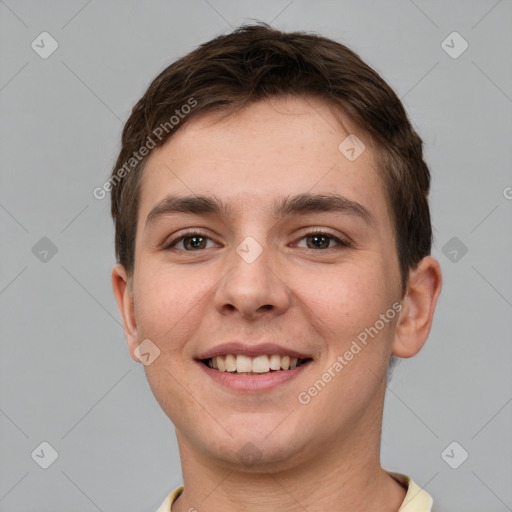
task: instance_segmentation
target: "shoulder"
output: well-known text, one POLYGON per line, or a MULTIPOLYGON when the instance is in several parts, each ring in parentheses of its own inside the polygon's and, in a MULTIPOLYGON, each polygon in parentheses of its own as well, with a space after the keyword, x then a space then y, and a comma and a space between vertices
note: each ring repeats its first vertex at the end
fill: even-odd
POLYGON ((407 491, 404 501, 398 512, 431 512, 433 503, 432 497, 423 489, 412 480, 409 476, 398 473, 388 472, 390 476, 400 483, 407 491))
POLYGON ((156 512, 170 512, 172 504, 173 504, 183 491, 184 486, 180 486, 174 490, 166 497, 164 501, 157 510, 156 512))

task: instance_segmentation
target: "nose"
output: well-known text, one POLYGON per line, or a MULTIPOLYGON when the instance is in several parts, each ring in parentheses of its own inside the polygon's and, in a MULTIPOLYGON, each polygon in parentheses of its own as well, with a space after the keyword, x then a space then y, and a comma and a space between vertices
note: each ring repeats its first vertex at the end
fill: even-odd
POLYGON ((215 295, 215 306, 222 315, 235 314, 246 320, 255 320, 260 318, 280 315, 288 309, 290 305, 291 294, 288 286, 279 272, 276 263, 277 259, 271 254, 271 250, 264 247, 262 252, 253 260, 242 252, 233 251, 230 255, 230 263, 229 268, 219 285, 215 295))

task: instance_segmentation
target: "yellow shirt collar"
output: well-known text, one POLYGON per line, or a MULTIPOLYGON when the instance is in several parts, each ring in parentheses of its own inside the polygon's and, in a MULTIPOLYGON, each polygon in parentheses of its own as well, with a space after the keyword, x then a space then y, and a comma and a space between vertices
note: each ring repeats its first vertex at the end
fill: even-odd
MULTIPOLYGON (((433 501, 432 497, 423 489, 416 484, 410 477, 399 473, 388 472, 391 476, 407 489, 407 494, 398 512, 431 512, 433 501)), ((171 512, 171 506, 181 494, 183 491, 184 487, 180 486, 168 495, 156 512, 171 512)))

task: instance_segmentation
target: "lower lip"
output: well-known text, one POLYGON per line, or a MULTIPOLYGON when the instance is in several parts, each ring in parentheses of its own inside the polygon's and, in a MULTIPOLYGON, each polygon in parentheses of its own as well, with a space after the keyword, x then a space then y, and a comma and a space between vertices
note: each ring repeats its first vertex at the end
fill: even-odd
POLYGON ((312 363, 310 361, 294 369, 278 371, 260 374, 250 375, 240 375, 236 373, 222 372, 211 368, 201 362, 197 362, 205 373, 215 381, 224 386, 230 389, 246 392, 258 392, 272 390, 285 383, 290 381, 300 375, 312 363))

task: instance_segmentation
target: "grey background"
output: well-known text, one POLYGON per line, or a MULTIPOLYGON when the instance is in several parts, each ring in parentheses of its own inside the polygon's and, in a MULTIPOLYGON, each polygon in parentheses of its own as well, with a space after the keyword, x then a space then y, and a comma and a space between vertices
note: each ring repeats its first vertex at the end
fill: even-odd
MULTIPOLYGON (((66 1, 0 0, 0 139, 1 165, 0 212, 2 245, 0 283, 0 510, 9 512, 54 511, 154 511, 168 493, 182 481, 174 429, 153 398, 141 367, 129 357, 110 283, 113 254, 113 233, 108 200, 96 200, 91 192, 106 181, 117 154, 123 122, 153 77, 170 62, 207 40, 253 17, 282 28, 316 31, 349 45, 377 70, 399 94, 424 142, 433 177, 431 200, 436 242, 433 253, 443 265, 444 286, 430 339, 418 357, 400 362, 389 385, 383 426, 382 459, 384 468, 409 474, 434 497, 436 511, 497 512, 512 510, 512 314, 512 199, 511 145, 512 123, 512 4, 510 0, 450 1, 261 1, 195 0, 187 2, 94 0, 66 1), (60 46, 49 58, 43 60, 30 46, 42 31, 48 31, 60 46), (440 455, 455 440, 470 454, 458 469, 452 469, 440 455), (45 440, 58 452, 58 460, 43 470, 30 455, 45 440), (455 30, 470 44, 459 58, 450 57, 440 44, 455 30), (41 260, 48 246, 47 237, 58 251, 41 260)), ((460 460, 461 450, 448 451, 452 462, 460 460)))

